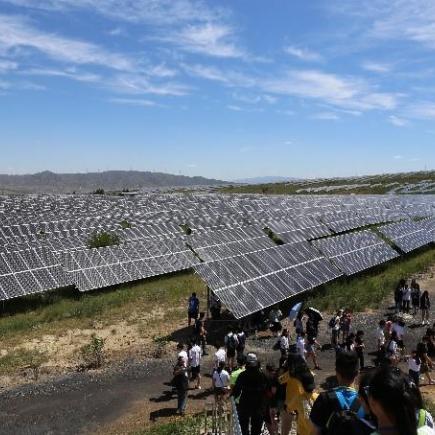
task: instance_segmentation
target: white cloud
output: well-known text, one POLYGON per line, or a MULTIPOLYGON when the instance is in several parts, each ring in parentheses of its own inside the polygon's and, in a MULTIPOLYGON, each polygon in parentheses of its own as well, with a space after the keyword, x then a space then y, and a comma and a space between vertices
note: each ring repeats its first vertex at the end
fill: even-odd
POLYGON ((4 59, 0 59, 0 73, 2 73, 17 69, 18 67, 18 63, 8 60, 4 59))
POLYGON ((290 95, 305 98, 317 99, 344 109, 361 110, 372 110, 376 109, 385 110, 389 110, 394 109, 397 105, 397 97, 395 94, 376 92, 372 88, 365 80, 351 77, 344 77, 315 70, 294 70, 288 72, 286 76, 261 81, 260 84, 267 92, 285 95, 290 95))
POLYGON ((288 46, 284 48, 284 50, 287 54, 291 55, 305 61, 309 61, 318 62, 322 60, 323 59, 321 55, 315 52, 306 49, 293 46, 288 46))
POLYGON ((402 127, 407 125, 410 123, 405 119, 401 118, 394 115, 390 115, 388 119, 391 124, 398 127, 402 127))
POLYGON ((135 61, 121 54, 110 52, 99 46, 91 43, 78 40, 65 38, 57 35, 40 31, 30 25, 25 19, 15 16, 0 15, 0 47, 7 52, 19 48, 30 48, 38 51, 51 58, 61 61, 76 64, 90 64, 102 66, 112 69, 130 71, 136 69, 136 65, 135 61))
POLYGON ((435 120, 435 103, 431 102, 418 102, 411 105, 407 108, 407 112, 411 117, 420 119, 435 120))
POLYGON ((212 66, 197 64, 190 65, 186 64, 181 64, 182 67, 186 73, 194 77, 198 77, 204 79, 223 83, 229 86, 246 87, 254 87, 256 84, 256 79, 245 74, 234 70, 225 70, 212 66))
POLYGON ((218 19, 227 13, 221 8, 211 8, 202 0, 3 0, 16 5, 33 8, 56 11, 63 11, 84 9, 93 11, 105 16, 131 22, 143 22, 154 25, 168 25, 176 23, 197 22, 204 22, 218 19))
POLYGON ((333 121, 340 119, 340 118, 336 113, 330 112, 320 112, 315 114, 311 117, 314 119, 323 120, 335 120, 333 121))
POLYGON ((243 110, 240 106, 234 105, 227 105, 227 107, 229 110, 236 111, 243 111, 243 110))
POLYGON ((154 101, 142 99, 138 99, 120 98, 111 98, 109 101, 113 103, 125 105, 139 106, 142 107, 149 107, 156 106, 156 104, 154 101))
POLYGON ((24 70, 20 73, 22 74, 34 76, 39 76, 60 77, 82 82, 95 83, 102 81, 102 76, 92 73, 78 71, 78 70, 74 68, 70 68, 63 70, 59 69, 39 68, 34 68, 32 69, 24 70))
POLYGON ((238 58, 247 57, 245 52, 238 48, 234 40, 234 29, 228 25, 224 24, 214 23, 209 22, 204 24, 194 25, 188 25, 179 30, 171 32, 156 38, 161 41, 168 42, 177 46, 181 49, 193 53, 202 54, 214 57, 225 58, 238 58))
POLYGON ((118 74, 118 75, 106 81, 105 85, 115 92, 140 95, 141 94, 151 94, 165 96, 182 96, 187 94, 190 92, 190 88, 184 85, 175 82, 159 83, 154 83, 150 81, 148 77, 140 74, 118 74))
POLYGON ((397 160, 400 160, 404 158, 402 155, 395 155, 393 158, 397 160))
POLYGON ((378 73, 387 73, 391 71, 391 65, 383 63, 380 63, 367 61, 362 64, 362 68, 368 71, 378 73))

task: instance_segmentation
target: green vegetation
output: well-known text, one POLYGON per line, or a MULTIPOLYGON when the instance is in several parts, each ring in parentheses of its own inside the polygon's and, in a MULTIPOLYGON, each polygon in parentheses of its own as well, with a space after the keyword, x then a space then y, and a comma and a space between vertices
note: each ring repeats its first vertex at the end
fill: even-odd
POLYGON ((14 369, 19 368, 28 368, 32 369, 35 380, 37 380, 39 374, 39 370, 40 366, 48 360, 47 355, 42 352, 38 350, 32 350, 19 349, 10 351, 6 356, 0 357, 0 375, 6 375, 11 373, 14 369))
POLYGON ((201 419, 198 415, 198 417, 188 417, 181 419, 177 419, 168 423, 156 425, 151 428, 140 431, 133 432, 129 435, 194 435, 200 433, 201 425, 201 419))
MULTIPOLYGON (((220 191, 226 193, 242 193, 247 194, 251 193, 264 194, 335 194, 384 194, 389 192, 393 189, 405 187, 409 184, 416 184, 425 181, 435 183, 435 172, 418 172, 412 173, 388 174, 360 177, 307 180, 265 184, 252 185, 232 186, 224 187, 220 191)), ((419 193, 419 188, 406 191, 406 193, 419 193)), ((430 193, 435 193, 433 187, 430 193)))
POLYGON ((91 193, 98 195, 103 195, 105 194, 105 190, 102 188, 97 188, 96 190, 91 193))
POLYGON ((123 229, 127 229, 132 228, 132 227, 131 223, 124 219, 124 220, 121 221, 120 224, 122 228, 123 229))
POLYGON ((346 307, 356 311, 363 311, 369 308, 377 308, 382 300, 386 297, 393 294, 393 291, 399 279, 403 278, 407 278, 414 274, 427 271, 429 267, 435 264, 435 249, 431 248, 430 250, 420 251, 414 255, 399 259, 364 275, 359 275, 353 278, 343 278, 331 284, 323 286, 314 292, 307 302, 308 305, 312 305, 324 311, 332 311, 338 308, 346 307))
POLYGON ((103 231, 102 232, 96 233, 92 235, 88 241, 88 247, 91 248, 98 248, 110 246, 117 245, 120 243, 120 239, 118 235, 113 233, 110 233, 103 231))
POLYGON ((12 306, 8 316, 8 304, 5 305, 5 311, 0 319, 0 336, 2 340, 12 339, 18 335, 35 332, 39 334, 53 332, 57 333, 68 328, 80 328, 87 327, 86 321, 114 321, 125 318, 135 312, 143 314, 150 313, 157 307, 168 310, 169 315, 174 319, 182 318, 185 314, 185 304, 187 299, 194 290, 204 302, 206 298, 206 287, 196 274, 190 273, 180 273, 172 275, 150 279, 134 285, 122 286, 111 290, 90 292, 77 298, 66 297, 60 293, 52 293, 50 299, 42 296, 36 300, 35 296, 26 306, 23 300, 21 312, 20 307, 12 306))
POLYGON ((88 368, 99 368, 102 366, 104 358, 104 350, 105 340, 95 335, 91 337, 90 343, 84 345, 81 349, 81 355, 85 365, 88 368))

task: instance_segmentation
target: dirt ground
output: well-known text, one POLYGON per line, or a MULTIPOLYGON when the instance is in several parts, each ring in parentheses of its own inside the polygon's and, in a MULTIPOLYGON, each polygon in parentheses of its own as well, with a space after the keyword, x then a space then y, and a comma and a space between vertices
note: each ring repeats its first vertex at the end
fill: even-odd
MULTIPOLYGON (((152 340, 152 336, 130 320, 108 325, 95 325, 89 329, 69 331, 61 336, 47 336, 26 343, 29 348, 45 347, 53 354, 57 372, 48 368, 38 382, 25 383, 27 378, 21 377, 18 382, 15 378, 3 379, 0 394, 0 414, 3 422, 0 428, 0 434, 128 434, 153 424, 175 418, 176 399, 167 383, 170 379, 176 343, 189 335, 185 320, 165 322, 164 330, 158 329, 161 335, 173 332, 169 343, 161 345, 152 340), (110 351, 109 360, 104 369, 79 373, 75 371, 77 345, 88 342, 90 336, 97 331, 99 336, 106 338, 110 351), (161 358, 150 358, 162 349, 161 358)), ((380 303, 379 309, 354 315, 353 329, 364 329, 367 352, 374 350, 374 333, 378 322, 388 311, 391 300, 380 303)), ((203 389, 189 391, 188 413, 202 411, 211 399, 210 388, 211 355, 203 360, 203 389)), ((262 334, 256 339, 250 337, 247 344, 249 350, 256 351, 264 364, 270 362, 277 363, 278 354, 270 350, 275 340, 267 334, 262 334)), ((319 353, 319 362, 323 370, 315 372, 316 382, 319 388, 324 388, 331 384, 334 368, 334 353, 331 349, 319 353)), ((411 351, 426 329, 419 326, 417 320, 410 323, 405 340, 406 347, 411 351)), ((435 277, 433 272, 419 278, 422 289, 427 289, 435 298, 435 277)), ((319 340, 321 344, 329 342, 328 317, 321 324, 319 340)), ((435 402, 435 386, 423 386, 422 390, 425 396, 435 402)), ((431 319, 435 319, 435 304, 433 304, 431 319)), ((162 313, 155 311, 155 319, 161 318, 162 313)), ((366 355, 366 365, 370 364, 370 357, 366 355)), ((209 353, 214 353, 210 346, 209 353)))

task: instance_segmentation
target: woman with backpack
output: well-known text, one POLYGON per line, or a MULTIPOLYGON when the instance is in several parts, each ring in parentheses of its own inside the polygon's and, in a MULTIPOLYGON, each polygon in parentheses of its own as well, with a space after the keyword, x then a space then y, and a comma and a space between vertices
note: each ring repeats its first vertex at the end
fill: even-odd
POLYGON ((375 373, 369 385, 366 390, 371 411, 376 416, 378 429, 371 435, 427 435, 434 434, 433 427, 429 427, 431 423, 424 418, 420 419, 420 405, 414 384, 409 382, 408 378, 396 368, 392 367, 384 367, 375 373))

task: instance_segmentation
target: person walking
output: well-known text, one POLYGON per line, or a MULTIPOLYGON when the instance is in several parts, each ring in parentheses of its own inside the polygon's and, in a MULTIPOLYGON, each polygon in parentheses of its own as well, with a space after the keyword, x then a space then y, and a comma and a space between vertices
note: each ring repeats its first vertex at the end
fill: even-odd
POLYGON ((237 334, 237 345, 236 349, 237 353, 237 357, 238 357, 244 354, 246 342, 246 334, 242 326, 239 326, 237 334))
POLYGON ((223 407, 223 402, 226 396, 230 390, 230 377, 229 373, 225 369, 225 362, 221 361, 218 366, 216 370, 214 370, 212 377, 212 384, 214 392, 216 404, 220 407, 223 407))
POLYGON ((355 339, 355 352, 357 353, 359 361, 359 365, 360 371, 364 368, 364 351, 365 347, 364 340, 364 331, 360 330, 358 330, 355 339))
POLYGON ((355 413, 359 412, 360 408, 360 404, 358 398, 358 394, 355 388, 355 381, 358 374, 358 355, 354 352, 348 352, 342 351, 337 353, 335 367, 338 384, 337 388, 321 393, 313 404, 310 415, 310 419, 314 426, 313 434, 321 435, 327 433, 346 433, 340 431, 339 420, 333 417, 345 411, 351 411, 355 413))
POLYGON ((203 356, 207 355, 206 349, 207 341, 207 331, 205 328, 205 314, 206 313, 202 312, 199 314, 199 318, 195 320, 194 331, 194 335, 196 340, 201 347, 202 349, 202 354, 203 356))
POLYGON ((320 348, 320 345, 317 341, 315 337, 308 337, 307 342, 305 346, 306 352, 306 360, 311 359, 313 362, 315 371, 316 370, 321 370, 321 368, 318 363, 317 358, 316 351, 316 347, 319 346, 320 348))
POLYGON ((395 289, 394 295, 395 307, 396 314, 400 312, 402 310, 403 294, 403 290, 407 282, 403 279, 401 279, 395 289))
POLYGON ((173 384, 176 389, 177 395, 177 413, 184 416, 187 402, 188 382, 189 381, 188 374, 188 370, 184 359, 180 356, 174 368, 173 373, 173 384))
POLYGON ((189 363, 191 371, 191 381, 196 381, 195 389, 201 389, 201 381, 200 368, 202 355, 202 351, 200 346, 199 346, 197 341, 194 341, 190 350, 189 351, 189 363))
POLYGON ((223 362, 225 365, 226 359, 226 352, 225 347, 221 344, 223 343, 217 343, 216 345, 216 349, 217 349, 214 355, 214 369, 217 369, 220 363, 223 362))
POLYGON ((188 326, 192 325, 191 324, 192 318, 194 321, 198 318, 199 310, 199 305, 200 303, 195 292, 193 292, 188 301, 188 326))
POLYGON ((255 353, 248 353, 246 357, 246 369, 238 377, 231 395, 235 397, 240 397, 238 408, 239 419, 242 435, 260 435, 264 421, 265 401, 267 386, 267 380, 260 368, 259 362, 255 353))
POLYGON ((225 337, 224 341, 225 343, 227 362, 230 371, 230 373, 235 365, 236 350, 238 345, 238 343, 237 334, 233 332, 233 328, 230 328, 229 331, 225 337))
POLYGON ((340 327, 340 321, 341 317, 343 314, 343 310, 341 309, 339 310, 338 310, 335 316, 333 316, 329 322, 329 326, 331 329, 331 345, 334 349, 337 348, 338 344, 339 335, 340 327))
POLYGON ((402 305, 402 311, 405 313, 409 314, 411 301, 412 291, 408 284, 405 284, 405 286, 403 290, 402 305))
POLYGON ((433 423, 423 418, 421 422, 419 417, 421 413, 420 411, 415 389, 404 374, 395 368, 389 367, 384 367, 375 373, 367 389, 368 400, 370 408, 377 420, 378 426, 378 430, 372 435, 427 435, 434 434, 433 423))
POLYGON ((428 291, 424 290, 422 294, 420 300, 420 306, 422 321, 422 325, 430 325, 429 318, 430 302, 429 295, 428 291))
POLYGON ((287 358, 287 356, 290 344, 289 341, 289 334, 287 328, 283 329, 281 335, 279 339, 279 349, 281 354, 280 361, 280 365, 281 367, 283 363, 287 358))
POLYGON ((310 420, 310 414, 312 406, 318 395, 315 391, 314 377, 307 365, 305 360, 297 354, 289 353, 287 364, 288 368, 287 372, 279 377, 279 383, 285 386, 285 407, 282 413, 281 435, 288 435, 294 421, 296 421, 298 435, 311 435, 314 428, 310 420))
POLYGON ((417 283, 415 279, 414 278, 411 282, 411 299, 413 311, 413 316, 417 315, 420 303, 420 295, 421 297, 420 291, 420 287, 418 283, 417 283))

